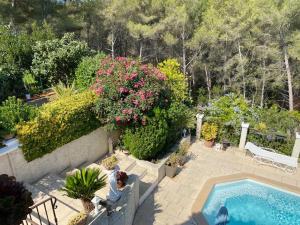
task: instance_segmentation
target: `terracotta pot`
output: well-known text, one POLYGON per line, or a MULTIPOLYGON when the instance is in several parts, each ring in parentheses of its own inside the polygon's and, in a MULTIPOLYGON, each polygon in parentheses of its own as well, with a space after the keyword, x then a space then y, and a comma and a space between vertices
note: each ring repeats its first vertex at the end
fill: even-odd
POLYGON ((205 140, 204 145, 209 148, 213 148, 212 147, 214 144, 214 140, 210 140, 210 141, 205 140))
POLYGON ((81 199, 81 200, 85 213, 88 214, 94 209, 94 205, 92 204, 91 200, 85 199, 81 199))
POLYGON ((177 169, 177 165, 176 167, 168 166, 166 164, 166 176, 168 176, 168 177, 172 178, 176 175, 177 169))

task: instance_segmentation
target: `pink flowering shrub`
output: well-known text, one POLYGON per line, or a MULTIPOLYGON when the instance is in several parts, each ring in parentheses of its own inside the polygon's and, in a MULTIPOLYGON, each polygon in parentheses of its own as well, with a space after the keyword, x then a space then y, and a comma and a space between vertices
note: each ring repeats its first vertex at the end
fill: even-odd
POLYGON ((102 60, 99 70, 98 70, 95 84, 91 87, 99 97, 99 100, 96 108, 99 114, 106 118, 108 123, 118 126, 125 126, 143 124, 147 123, 145 115, 156 106, 162 107, 169 102, 166 93, 166 76, 155 67, 150 64, 142 64, 138 61, 123 57, 119 57, 115 59, 108 57, 102 60))

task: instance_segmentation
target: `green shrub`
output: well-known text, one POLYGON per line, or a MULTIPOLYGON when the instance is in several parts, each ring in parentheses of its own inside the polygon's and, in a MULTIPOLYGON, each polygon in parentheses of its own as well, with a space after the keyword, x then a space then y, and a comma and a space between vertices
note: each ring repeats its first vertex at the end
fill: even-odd
POLYGON ((188 99, 188 85, 187 80, 185 76, 180 70, 180 65, 176 59, 168 59, 158 64, 158 68, 161 72, 165 74, 167 78, 166 81, 171 91, 171 97, 173 101, 182 102, 188 99))
POLYGON ((1 174, 0 177, 0 217, 1 225, 15 225, 22 224, 22 222, 32 210, 29 207, 33 205, 33 201, 30 192, 26 189, 22 183, 16 181, 15 177, 8 176, 7 174, 1 174))
POLYGON ((57 85, 53 86, 52 89, 55 94, 53 98, 56 99, 62 98, 66 97, 71 96, 77 93, 77 91, 75 87, 75 83, 74 82, 70 85, 66 85, 60 81, 57 85))
POLYGON ((155 116, 148 119, 146 125, 138 127, 134 129, 126 129, 125 133, 123 137, 123 143, 125 148, 134 156, 139 159, 152 159, 159 154, 165 145, 168 131, 168 127, 167 123, 162 114, 164 113, 157 109, 155 111, 155 116))
POLYGON ((168 132, 166 143, 168 146, 178 142, 176 141, 180 139, 182 132, 183 129, 190 129, 194 128, 195 124, 195 116, 192 109, 182 103, 181 103, 176 102, 171 104, 167 111, 168 132))
POLYGON ((27 161, 30 161, 51 152, 57 148, 90 132, 100 126, 100 123, 93 111, 94 104, 96 97, 92 92, 85 92, 77 94, 68 97, 62 98, 42 106, 37 117, 33 120, 23 123, 17 127, 17 131, 19 139, 22 144, 22 150, 27 161))
POLYGON ((81 62, 78 66, 75 72, 75 83, 76 87, 80 90, 85 90, 89 88, 95 81, 96 75, 96 71, 99 69, 101 61, 105 56, 105 55, 106 54, 102 53, 97 54, 97 55, 89 57, 84 57, 81 62))
POLYGON ((14 97, 10 97, 1 104, 0 109, 0 131, 1 129, 3 133, 8 133, 15 134, 16 130, 16 125, 21 122, 27 121, 34 118, 36 116, 37 112, 37 108, 29 105, 25 103, 21 100, 13 96, 14 97))

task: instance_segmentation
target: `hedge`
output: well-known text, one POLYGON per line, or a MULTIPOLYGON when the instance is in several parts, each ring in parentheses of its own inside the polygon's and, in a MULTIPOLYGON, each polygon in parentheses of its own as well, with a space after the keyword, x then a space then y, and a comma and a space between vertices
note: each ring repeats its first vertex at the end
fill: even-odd
POLYGON ((17 126, 17 131, 18 137, 22 145, 22 149, 24 156, 27 161, 31 161, 53 151, 57 148, 62 146, 82 136, 87 134, 100 126, 100 123, 93 110, 95 99, 95 95, 89 91, 62 98, 42 106, 37 117, 33 120, 21 124, 17 126))

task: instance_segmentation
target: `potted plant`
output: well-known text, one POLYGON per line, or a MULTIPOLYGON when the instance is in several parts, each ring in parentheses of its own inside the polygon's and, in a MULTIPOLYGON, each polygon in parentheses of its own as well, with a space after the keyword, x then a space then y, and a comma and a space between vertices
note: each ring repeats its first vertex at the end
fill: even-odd
POLYGON ((173 178, 176 174, 178 167, 179 166, 181 161, 181 156, 177 153, 175 152, 171 154, 169 158, 166 162, 165 164, 166 168, 166 176, 171 177, 169 178, 173 178))
POLYGON ((111 155, 113 156, 108 157, 104 159, 103 159, 101 163, 106 170, 114 170, 115 166, 118 164, 118 160, 116 156, 115 155, 111 155))
POLYGON ((87 219, 88 217, 86 213, 82 212, 81 212, 77 214, 72 217, 71 218, 68 223, 68 225, 85 225, 87 221, 87 219))
POLYGON ((0 214, 0 218, 1 224, 22 224, 22 221, 26 219, 27 215, 31 213, 32 209, 30 208, 34 203, 32 199, 31 194, 24 186, 21 182, 17 182, 15 178, 6 174, 2 174, 0 177, 0 214))
POLYGON ((101 171, 97 169, 93 169, 83 168, 82 169, 78 171, 74 174, 66 177, 66 180, 65 185, 61 190, 65 192, 68 197, 76 199, 80 199, 82 202, 84 210, 87 214, 91 212, 92 211, 94 207, 91 201, 96 191, 105 187, 106 183, 106 175, 101 175, 101 171))
POLYGON ((203 138, 204 136, 205 144, 204 142, 205 146, 206 146, 210 148, 212 147, 217 136, 218 128, 218 127, 215 123, 211 123, 205 122, 202 127, 202 131, 201 131, 203 138))
POLYGON ((27 91, 26 95, 25 93, 26 100, 30 100, 31 98, 31 94, 34 92, 36 83, 37 83, 34 76, 33 76, 27 69, 24 73, 22 80, 23 80, 24 86, 27 91))

